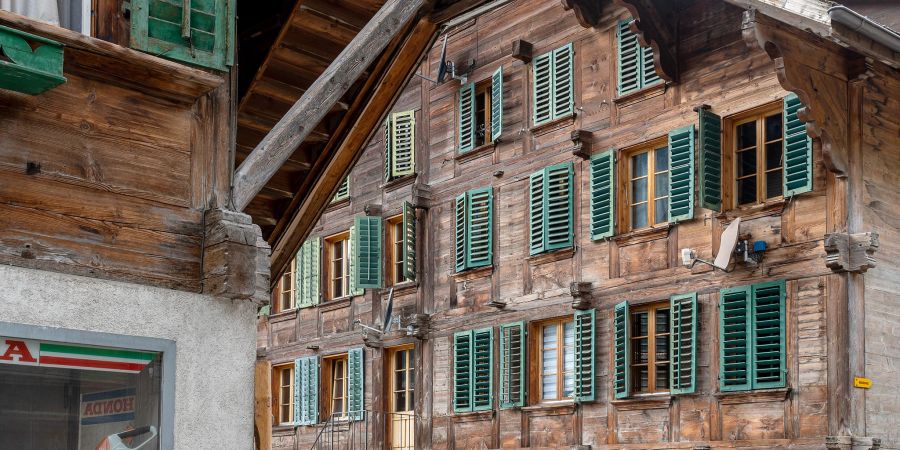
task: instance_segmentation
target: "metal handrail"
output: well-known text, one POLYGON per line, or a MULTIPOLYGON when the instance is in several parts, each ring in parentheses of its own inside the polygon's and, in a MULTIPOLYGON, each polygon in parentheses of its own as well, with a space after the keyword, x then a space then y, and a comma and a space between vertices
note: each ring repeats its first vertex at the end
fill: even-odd
MULTIPOLYGON (((353 420, 346 414, 333 414, 321 426, 312 445, 311 450, 332 449, 345 449, 349 450, 362 449, 368 449, 374 426, 379 423, 378 419, 383 419, 381 426, 389 425, 387 421, 400 417, 401 426, 414 426, 424 418, 411 411, 405 412, 386 412, 365 410, 357 414, 359 419, 353 420)), ((404 442, 392 443, 390 449, 414 449, 414 442, 406 442, 404 437, 404 442)))

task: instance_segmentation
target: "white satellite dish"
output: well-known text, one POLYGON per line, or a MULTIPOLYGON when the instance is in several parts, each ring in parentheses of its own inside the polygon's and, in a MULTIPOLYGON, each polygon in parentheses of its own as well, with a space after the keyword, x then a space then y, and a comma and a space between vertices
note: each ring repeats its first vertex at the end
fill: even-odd
POLYGON ((721 236, 719 249, 712 266, 726 271, 730 261, 738 240, 740 219, 738 216, 725 230, 721 236))

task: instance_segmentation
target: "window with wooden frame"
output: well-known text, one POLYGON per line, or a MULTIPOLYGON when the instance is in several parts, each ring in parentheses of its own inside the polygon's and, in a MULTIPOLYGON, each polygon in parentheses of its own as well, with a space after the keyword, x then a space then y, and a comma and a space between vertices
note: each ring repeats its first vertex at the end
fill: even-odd
POLYGON ((620 160, 620 191, 624 193, 625 201, 619 205, 621 210, 618 215, 624 222, 622 230, 635 230, 669 223, 669 184, 670 179, 669 150, 666 138, 661 138, 624 151, 620 160))
POLYGON ((350 295, 350 254, 349 250, 350 234, 348 231, 325 238, 325 277, 327 281, 326 294, 326 301, 342 298, 350 295))
POLYGON ((573 398, 575 391, 575 322, 571 316, 532 323, 532 343, 533 355, 531 369, 531 390, 534 403, 564 400, 573 398))
POLYGON ((389 416, 387 422, 388 449, 397 450, 413 450, 415 443, 415 375, 415 349, 413 344, 388 349, 386 372, 388 383, 388 408, 389 416))
POLYGON ((726 119, 725 140, 730 149, 725 155, 730 162, 727 166, 730 170, 731 190, 734 207, 763 203, 782 198, 783 194, 784 141, 783 112, 781 103, 775 103, 726 119))
POLYGON ((273 367, 273 380, 272 385, 274 389, 273 415, 276 419, 276 423, 282 425, 289 425, 294 423, 294 408, 295 404, 294 391, 294 364, 273 367))
POLYGON ((276 290, 276 295, 275 312, 287 311, 295 307, 296 270, 297 260, 293 259, 279 279, 276 290))
POLYGON ((632 352, 631 361, 632 393, 637 394, 663 392, 668 392, 669 386, 670 344, 670 302, 662 302, 645 305, 635 306, 630 309, 631 331, 630 339, 632 352))
POLYGON ((475 83, 470 83, 461 87, 459 93, 459 152, 464 153, 497 140, 502 132, 502 66, 494 72, 490 79, 475 83))
POLYGON ((327 400, 325 404, 324 418, 337 418, 342 419, 347 417, 348 413, 348 354, 332 356, 323 358, 324 396, 327 400))
POLYGON ((406 269, 406 259, 408 248, 407 237, 407 231, 408 222, 404 222, 404 215, 402 214, 386 219, 389 246, 388 251, 388 264, 386 272, 388 281, 387 286, 399 284, 414 280, 408 277, 408 273, 406 269))

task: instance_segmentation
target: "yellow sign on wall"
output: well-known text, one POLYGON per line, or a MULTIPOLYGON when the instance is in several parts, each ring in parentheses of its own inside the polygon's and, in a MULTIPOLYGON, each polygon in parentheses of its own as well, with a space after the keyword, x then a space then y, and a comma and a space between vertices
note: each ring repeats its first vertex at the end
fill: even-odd
POLYGON ((854 387, 859 388, 867 389, 871 388, 872 384, 872 382, 870 379, 862 377, 854 377, 854 382, 853 380, 854 387))

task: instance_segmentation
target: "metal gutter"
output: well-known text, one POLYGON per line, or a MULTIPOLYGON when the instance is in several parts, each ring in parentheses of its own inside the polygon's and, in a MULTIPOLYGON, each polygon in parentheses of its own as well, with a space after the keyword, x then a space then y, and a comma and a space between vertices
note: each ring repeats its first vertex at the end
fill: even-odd
POLYGON ((895 53, 900 52, 900 34, 899 34, 844 6, 838 5, 828 9, 828 14, 832 21, 843 25, 854 31, 859 33, 888 48, 895 53))
POLYGON ((495 1, 487 3, 466 12, 442 24, 441 25, 441 30, 439 34, 443 34, 447 30, 451 29, 470 20, 475 17, 479 16, 507 4, 513 0, 495 0, 495 1))

